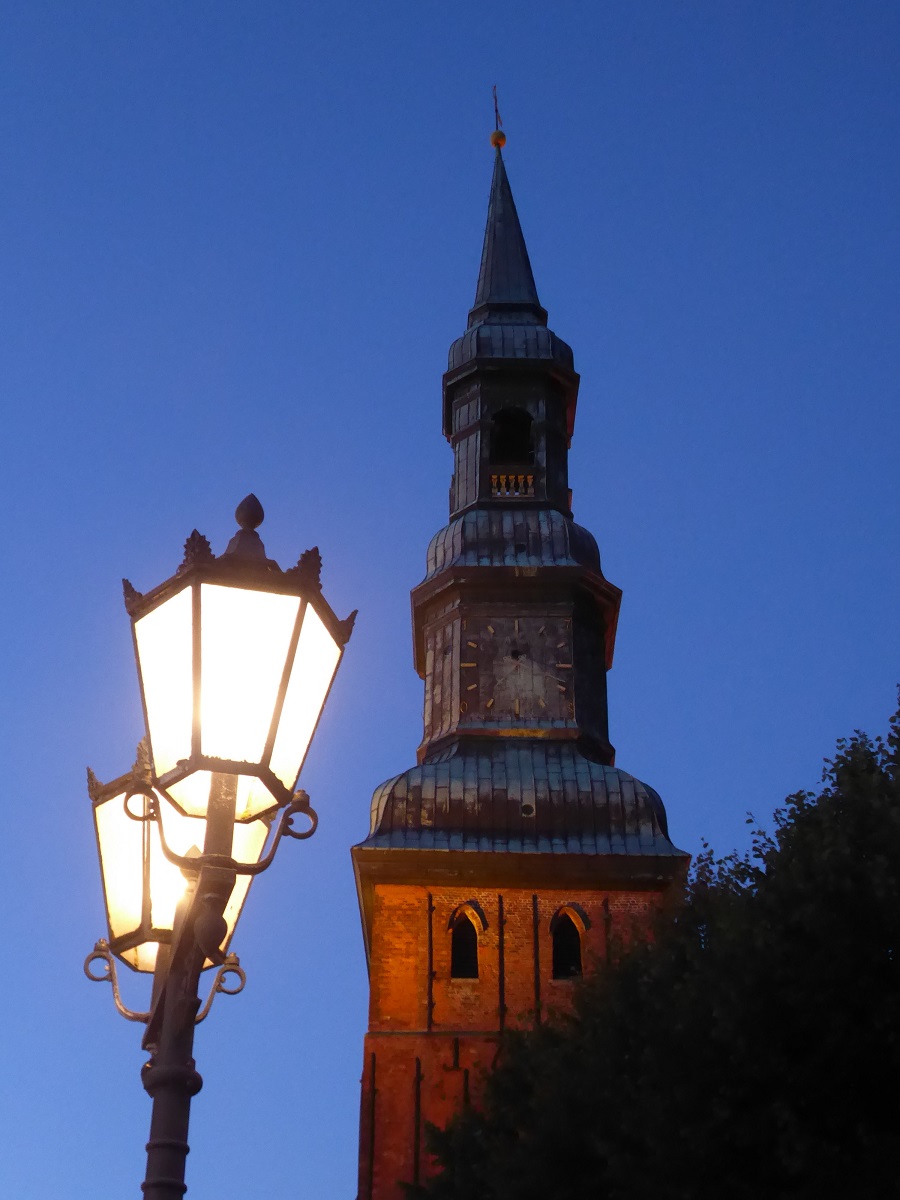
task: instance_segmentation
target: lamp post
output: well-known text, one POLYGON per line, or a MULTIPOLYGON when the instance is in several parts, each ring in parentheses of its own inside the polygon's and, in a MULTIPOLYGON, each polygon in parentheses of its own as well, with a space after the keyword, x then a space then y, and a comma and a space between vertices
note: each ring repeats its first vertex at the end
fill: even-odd
POLYGON ((286 572, 267 556, 257 530, 265 514, 252 494, 235 511, 239 529, 218 559, 196 529, 186 541, 184 560, 175 575, 143 596, 124 580, 125 605, 131 618, 147 733, 131 771, 104 786, 88 771, 110 937, 98 942, 84 965, 90 979, 111 983, 116 1007, 123 1017, 146 1024, 143 1046, 151 1053, 141 1079, 153 1102, 144 1192, 146 1200, 174 1200, 183 1196, 190 1100, 203 1086, 192 1056, 195 1025, 206 1017, 216 992, 240 992, 246 977, 229 944, 253 877, 268 868, 283 836, 305 839, 315 831, 318 817, 296 782, 356 616, 339 621, 321 594, 319 551, 308 551, 286 572), (146 1012, 131 1011, 122 1001, 115 960, 154 976, 150 1004, 146 1012), (201 974, 216 969, 205 1003, 200 998, 201 974))

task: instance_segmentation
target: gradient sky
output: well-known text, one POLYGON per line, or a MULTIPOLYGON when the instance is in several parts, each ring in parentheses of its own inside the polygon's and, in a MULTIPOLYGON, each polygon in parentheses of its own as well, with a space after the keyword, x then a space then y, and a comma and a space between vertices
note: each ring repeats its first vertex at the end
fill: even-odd
POLYGON ((412 668, 408 591, 423 575, 426 541, 445 522, 451 455, 440 434, 440 376, 474 294, 491 170, 491 84, 498 84, 510 177, 549 324, 573 346, 583 385, 570 465, 576 518, 598 536, 606 575, 625 590, 609 707, 618 764, 660 790, 679 846, 746 846, 748 810, 764 821, 787 792, 814 785, 838 735, 885 728, 900 675, 898 635, 898 162, 900 9, 895 2, 762 0, 397 3, 205 0, 31 1, 0 4, 0 393, 4 414, 0 744, 3 767, 4 1086, 0 1089, 0 1194, 25 1200, 138 1196, 150 1108, 139 1082, 141 1028, 116 1017, 108 990, 82 978, 81 960, 105 929, 84 767, 107 779, 128 768, 143 728, 120 577, 144 591, 172 573, 195 525, 223 550, 237 501, 253 489, 268 511, 261 534, 283 566, 318 543, 326 595, 340 615, 358 606, 361 616, 303 778, 322 819, 313 841, 284 845, 271 871, 254 884, 235 944, 250 977, 243 996, 219 999, 196 1041, 205 1088, 194 1103, 188 1176, 191 1199, 353 1200, 366 977, 348 847, 365 835, 372 788, 412 763, 421 732, 421 685, 412 668))

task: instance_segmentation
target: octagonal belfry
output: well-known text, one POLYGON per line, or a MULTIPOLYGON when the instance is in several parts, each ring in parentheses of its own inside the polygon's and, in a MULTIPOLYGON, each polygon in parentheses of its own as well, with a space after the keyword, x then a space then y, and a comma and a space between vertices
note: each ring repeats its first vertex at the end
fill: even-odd
POLYGON ((495 140, 495 163, 476 295, 465 332, 452 344, 443 384, 443 431, 454 453, 449 520, 428 545, 426 576, 412 592, 415 667, 425 683, 424 728, 416 764, 375 789, 368 837, 353 850, 370 981, 370 1011, 362 1077, 359 1200, 400 1200, 430 1173, 424 1124, 443 1125, 460 1105, 477 1101, 482 1078, 501 1051, 506 1028, 540 1022, 570 1005, 573 983, 588 971, 602 970, 611 936, 639 930, 669 891, 682 885, 689 859, 669 839, 665 809, 655 790, 616 766, 608 729, 606 675, 612 663, 621 591, 603 576, 596 540, 572 519, 567 466, 579 385, 570 347, 551 331, 538 297, 499 142, 495 140))

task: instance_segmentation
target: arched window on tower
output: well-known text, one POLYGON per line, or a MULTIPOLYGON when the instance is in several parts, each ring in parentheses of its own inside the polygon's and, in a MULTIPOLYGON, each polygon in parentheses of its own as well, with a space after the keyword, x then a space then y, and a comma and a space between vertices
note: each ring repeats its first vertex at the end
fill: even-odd
POLYGON ((478 933, 475 925, 468 913, 462 911, 452 926, 451 943, 451 979, 478 979, 478 933))
POLYGON ((554 979, 570 979, 582 976, 582 951, 580 930, 568 912, 562 911, 557 913, 552 924, 552 975, 554 979))
POLYGON ((524 409, 506 408, 499 411, 493 416, 490 429, 488 452, 490 468, 491 496, 500 499, 515 499, 535 496, 534 451, 532 417, 524 409))

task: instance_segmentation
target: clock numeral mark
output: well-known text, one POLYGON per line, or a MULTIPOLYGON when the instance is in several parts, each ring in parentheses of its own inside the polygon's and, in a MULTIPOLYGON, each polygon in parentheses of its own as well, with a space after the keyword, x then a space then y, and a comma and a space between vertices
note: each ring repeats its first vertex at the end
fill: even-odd
POLYGON ((475 683, 472 684, 467 686, 466 690, 471 691, 476 689, 478 685, 475 683))
POLYGON ((466 701, 462 700, 459 705, 459 710, 460 714, 465 714, 468 710, 468 705, 466 701))
POLYGON ((460 665, 461 668, 473 668, 477 666, 477 663, 473 662, 461 662, 460 665))
POLYGON ((467 640, 466 645, 472 648, 477 648, 477 642, 469 640, 467 640))
POLYGON ((557 668, 566 669, 571 669, 573 663, 565 662, 557 662, 556 664, 557 668))
POLYGON ((514 703, 514 712, 517 717, 520 715, 520 703, 517 698, 514 703))
POLYGON ((494 703, 494 702, 493 698, 489 698, 491 699, 488 699, 485 706, 487 709, 491 709, 494 703))
POLYGON ((557 644, 557 649, 563 649, 568 648, 568 641, 562 641, 557 644))
POLYGON ((542 625, 539 629, 538 632, 538 636, 542 636, 545 632, 546 627, 542 625))
POLYGON ((543 698, 539 698, 538 702, 541 709, 545 709, 546 707, 546 703, 543 698))

